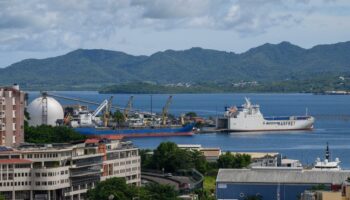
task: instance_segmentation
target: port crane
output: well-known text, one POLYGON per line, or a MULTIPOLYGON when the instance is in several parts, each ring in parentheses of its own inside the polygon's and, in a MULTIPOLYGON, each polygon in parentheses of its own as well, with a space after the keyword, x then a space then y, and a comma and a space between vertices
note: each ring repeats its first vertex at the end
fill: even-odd
POLYGON ((170 95, 167 100, 165 105, 162 110, 162 125, 166 125, 166 123, 168 115, 168 110, 170 105, 172 101, 172 95, 170 95))
POLYGON ((109 120, 110 118, 112 103, 114 97, 112 95, 107 102, 106 106, 105 107, 105 111, 103 117, 104 115, 104 126, 107 127, 108 125, 109 120))
MULTIPOLYGON (((67 100, 79 102, 88 104, 98 106, 102 104, 94 101, 92 101, 76 98, 68 97, 60 95, 45 92, 41 92, 42 95, 50 96, 53 97, 67 100)), ((111 109, 121 110, 125 111, 126 108, 124 108, 117 106, 113 105, 111 101, 110 108, 111 109)), ((143 114, 146 113, 139 110, 133 109, 128 109, 128 113, 132 112, 133 113, 139 113, 143 114)))
POLYGON ((124 110, 124 115, 125 121, 127 121, 129 116, 129 112, 132 108, 133 104, 133 98, 135 97, 131 96, 130 97, 126 106, 124 110))

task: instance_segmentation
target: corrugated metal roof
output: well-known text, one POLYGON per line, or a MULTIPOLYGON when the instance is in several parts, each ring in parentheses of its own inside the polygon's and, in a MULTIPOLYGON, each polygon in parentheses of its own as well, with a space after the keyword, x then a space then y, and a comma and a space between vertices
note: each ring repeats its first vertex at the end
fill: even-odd
POLYGON ((334 171, 326 171, 304 170, 293 169, 279 168, 281 169, 273 168, 268 169, 266 168, 263 169, 220 169, 217 178, 217 182, 247 183, 287 183, 296 184, 300 183, 329 184, 340 184, 346 180, 350 175, 350 170, 334 171))

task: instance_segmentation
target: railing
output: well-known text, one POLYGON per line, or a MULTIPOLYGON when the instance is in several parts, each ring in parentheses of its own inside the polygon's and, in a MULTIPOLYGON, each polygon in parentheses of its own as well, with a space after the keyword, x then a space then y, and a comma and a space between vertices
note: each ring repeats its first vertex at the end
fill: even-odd
POLYGON ((71 170, 71 177, 81 176, 93 174, 100 174, 101 172, 101 168, 97 169, 87 169, 75 170, 71 170))
POLYGON ((77 166, 75 167, 79 167, 91 165, 102 164, 103 160, 102 157, 95 157, 93 158, 89 158, 74 160, 73 164, 77 166))

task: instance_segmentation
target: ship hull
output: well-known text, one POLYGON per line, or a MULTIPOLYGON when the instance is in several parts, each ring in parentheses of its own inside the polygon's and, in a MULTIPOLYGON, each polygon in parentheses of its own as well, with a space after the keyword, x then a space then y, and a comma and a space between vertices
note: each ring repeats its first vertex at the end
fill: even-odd
POLYGON ((111 129, 105 130, 107 129, 87 128, 75 128, 76 131, 80 133, 89 137, 101 137, 120 136, 124 138, 146 137, 156 137, 177 136, 189 136, 193 135, 193 130, 194 124, 190 124, 183 127, 177 128, 151 128, 129 129, 111 129))
POLYGON ((305 130, 310 130, 313 128, 314 118, 310 117, 304 119, 288 120, 276 120, 256 119, 251 119, 247 118, 243 120, 238 120, 234 118, 230 118, 229 121, 228 131, 237 132, 244 132, 265 131, 284 131, 305 130))

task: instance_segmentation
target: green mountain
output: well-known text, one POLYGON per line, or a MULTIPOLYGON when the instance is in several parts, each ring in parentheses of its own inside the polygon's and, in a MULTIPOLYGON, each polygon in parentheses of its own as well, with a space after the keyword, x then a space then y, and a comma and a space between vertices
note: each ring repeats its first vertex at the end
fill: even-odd
POLYGON ((0 85, 16 83, 27 89, 49 89, 53 90, 68 89, 97 89, 103 86, 115 84, 121 84, 137 82, 148 82, 162 84, 185 82, 195 84, 205 83, 220 84, 228 84, 239 81, 278 82, 286 80, 305 80, 319 76, 324 77, 330 75, 341 75, 350 73, 350 42, 345 42, 326 45, 319 45, 307 50, 287 42, 283 42, 278 44, 265 44, 240 54, 229 52, 197 48, 180 51, 168 50, 156 53, 150 56, 134 56, 121 52, 98 49, 89 50, 79 49, 60 56, 43 59, 27 59, 11 65, 0 70, 0 85))

